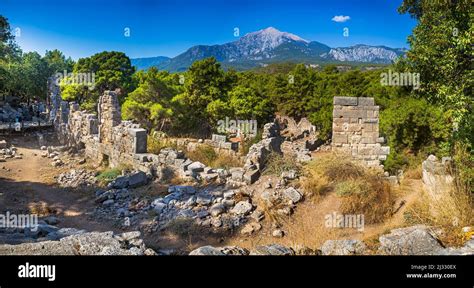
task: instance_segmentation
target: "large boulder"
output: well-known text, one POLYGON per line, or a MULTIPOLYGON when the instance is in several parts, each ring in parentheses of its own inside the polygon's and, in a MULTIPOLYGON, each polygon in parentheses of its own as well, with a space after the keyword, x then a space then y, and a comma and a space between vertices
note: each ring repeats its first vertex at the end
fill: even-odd
POLYGON ((128 187, 132 188, 136 188, 147 184, 148 180, 147 176, 144 172, 140 171, 136 172, 136 173, 129 175, 128 180, 128 187))
POLYGON ((440 253, 443 247, 435 237, 429 228, 423 225, 417 225, 415 226, 391 230, 390 234, 383 235, 379 237, 380 246, 379 249, 379 253, 391 255, 436 255, 440 253))
POLYGON ((132 188, 136 188, 147 184, 148 180, 147 176, 144 172, 140 171, 139 171, 129 175, 117 177, 111 184, 111 188, 119 189, 128 188, 126 187, 132 188))

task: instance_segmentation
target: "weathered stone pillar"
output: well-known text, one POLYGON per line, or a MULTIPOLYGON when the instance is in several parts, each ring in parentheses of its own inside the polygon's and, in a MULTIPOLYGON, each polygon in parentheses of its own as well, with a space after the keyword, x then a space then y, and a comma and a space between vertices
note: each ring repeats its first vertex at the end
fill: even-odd
POLYGON ((374 98, 356 97, 342 97, 338 96, 334 98, 332 144, 333 150, 345 152, 349 154, 354 158, 362 161, 369 166, 376 167, 380 165, 380 160, 385 160, 390 151, 390 147, 380 145, 385 142, 383 137, 379 137, 379 107, 374 104, 374 98))
POLYGON ((113 127, 118 126, 121 122, 121 117, 120 106, 118 100, 117 94, 112 91, 105 91, 103 95, 99 99, 98 111, 99 121, 99 139, 100 143, 109 144, 113 144, 113 127))

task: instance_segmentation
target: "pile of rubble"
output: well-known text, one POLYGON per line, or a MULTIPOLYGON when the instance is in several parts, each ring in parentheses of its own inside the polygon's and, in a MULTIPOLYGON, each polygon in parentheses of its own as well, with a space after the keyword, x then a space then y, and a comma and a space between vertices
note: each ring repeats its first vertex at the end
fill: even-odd
POLYGON ((166 196, 157 198, 153 200, 145 197, 137 197, 133 196, 130 190, 122 186, 113 186, 118 181, 113 181, 107 191, 101 190, 96 192, 96 201, 99 205, 95 210, 94 214, 96 217, 116 220, 124 226, 130 226, 141 223, 141 220, 148 219, 150 215, 154 215, 150 226, 143 228, 148 232, 158 231, 164 228, 172 221, 178 219, 192 220, 197 225, 229 230, 239 226, 247 221, 246 217, 250 214, 254 207, 249 200, 236 202, 235 197, 239 190, 229 190, 222 186, 208 186, 203 188, 199 188, 192 186, 170 186, 166 196))
POLYGON ((14 245, 15 244, 28 243, 32 243, 46 241, 56 241, 62 238, 67 237, 73 235, 85 233, 85 231, 73 228, 59 228, 53 225, 59 224, 59 220, 54 216, 48 216, 43 219, 38 221, 37 225, 30 227, 4 227, 0 228, 0 242, 2 243, 14 245))
POLYGON ((84 169, 79 169, 77 170, 73 169, 68 172, 62 173, 58 175, 57 179, 57 183, 62 187, 69 187, 73 188, 82 187, 87 187, 96 185, 98 181, 97 182, 96 175, 98 173, 94 172, 88 171, 84 169))
POLYGON ((40 148, 43 152, 41 153, 41 157, 45 158, 49 158, 53 161, 51 161, 51 165, 54 167, 59 167, 65 164, 64 163, 60 158, 61 154, 62 153, 68 150, 68 147, 64 146, 41 146, 40 148))
POLYGON ((264 124, 262 135, 262 140, 259 142, 251 146, 245 160, 243 167, 234 168, 230 170, 231 181, 233 182, 234 186, 250 185, 257 181, 260 177, 266 161, 271 153, 282 153, 280 148, 282 141, 279 131, 279 125, 275 122, 264 124))
POLYGON ((156 220, 160 226, 164 226, 172 220, 180 218, 183 219, 194 219, 196 224, 207 227, 221 228, 227 230, 237 227, 246 222, 246 217, 254 208, 250 201, 246 200, 235 203, 236 190, 227 190, 222 187, 209 187, 198 189, 192 186, 170 186, 168 195, 156 199, 150 204, 157 215, 156 220))
POLYGON ((17 148, 13 146, 9 147, 8 146, 6 141, 5 140, 1 140, 0 143, 0 162, 4 162, 8 159, 13 159, 11 158, 18 159, 22 159, 22 154, 18 152, 17 148))
MULTIPOLYGON (((116 186, 116 182, 122 182, 116 180, 109 185, 109 190, 96 192, 96 202, 100 204, 96 209, 97 216, 118 220, 123 225, 134 225, 149 217, 151 211, 154 216, 151 226, 145 229, 150 232, 160 230, 176 219, 183 219, 192 221, 197 225, 213 229, 230 230, 242 227, 241 233, 247 235, 258 231, 263 227, 259 223, 264 217, 263 209, 258 209, 253 201, 254 197, 251 190, 246 187, 234 188, 223 185, 210 185, 205 187, 185 186, 169 186, 167 195, 153 200, 145 198, 133 197, 129 190, 122 185, 116 186)), ((303 199, 303 194, 293 187, 280 184, 276 184, 274 189, 269 188, 259 195, 264 202, 266 206, 270 208, 277 207, 276 213, 283 215, 289 215, 293 212, 295 205, 303 199)), ((296 172, 292 171, 282 174, 283 179, 296 179, 296 172)), ((283 237, 284 232, 275 227, 274 237, 283 237)))
MULTIPOLYGON (((237 255, 241 256, 248 255, 263 255, 284 256, 297 255, 297 252, 291 248, 287 247, 277 244, 271 244, 256 247, 250 251, 244 248, 236 246, 215 247, 211 246, 203 246, 191 251, 189 255, 200 256, 209 255, 207 256, 212 256, 237 255)), ((306 253, 301 253, 301 255, 316 255, 316 253, 312 251, 306 251, 306 253)))

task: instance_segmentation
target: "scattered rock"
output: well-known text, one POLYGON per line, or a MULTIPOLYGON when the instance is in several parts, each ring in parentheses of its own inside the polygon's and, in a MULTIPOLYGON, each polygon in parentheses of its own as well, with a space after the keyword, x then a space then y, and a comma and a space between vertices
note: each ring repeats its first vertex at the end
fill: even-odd
POLYGON ((199 172, 203 172, 205 167, 207 166, 202 163, 197 161, 195 162, 194 162, 187 167, 188 170, 194 172, 194 173, 199 172))
POLYGON ((225 212, 226 207, 221 203, 217 203, 212 206, 211 207, 209 211, 212 216, 215 217, 225 212))
POLYGON ((249 213, 253 208, 252 204, 247 201, 241 201, 237 203, 231 211, 234 214, 241 215, 245 215, 249 213))
POLYGON ((297 203, 302 199, 302 195, 299 191, 292 187, 290 187, 286 189, 282 193, 284 197, 289 200, 293 202, 291 203, 297 203))
POLYGON ((204 246, 196 249, 190 252, 189 255, 200 256, 214 256, 235 255, 247 255, 250 253, 246 249, 235 246, 228 246, 220 248, 218 248, 211 246, 204 246))
POLYGON ((264 219, 265 215, 264 215, 263 211, 259 210, 256 210, 249 216, 253 219, 258 222, 262 221, 264 219))
POLYGON ((272 236, 277 238, 281 238, 284 236, 284 232, 281 229, 277 229, 272 232, 272 236))
POLYGON ((128 178, 128 187, 131 188, 136 188, 147 184, 148 180, 147 176, 144 172, 140 171, 129 175, 128 178))
POLYGON ((254 233, 255 232, 259 232, 257 231, 261 230, 262 226, 261 224, 253 222, 252 222, 245 225, 240 232, 243 235, 250 235, 254 233))
POLYGON ((250 255, 286 255, 295 255, 295 252, 290 248, 285 247, 278 244, 270 244, 272 245, 258 246, 254 248, 256 249, 251 250, 250 255))
POLYGON ((221 250, 212 246, 202 246, 204 247, 200 247, 190 252, 189 255, 193 255, 196 256, 200 255, 201 256, 208 255, 217 256, 221 256, 225 255, 221 250))
POLYGON ((74 188, 79 187, 83 187, 92 186, 96 184, 97 180, 95 176, 96 172, 90 172, 83 169, 78 170, 71 170, 68 172, 58 175, 57 180, 58 184, 62 187, 72 187, 74 188))
POLYGON ((366 250, 366 246, 362 241, 356 240, 328 240, 322 245, 321 250, 323 255, 363 255, 366 250))
POLYGON ((59 223, 59 219, 57 217, 53 216, 49 216, 44 219, 44 220, 47 224, 52 225, 57 225, 59 223))
POLYGON ((288 170, 290 171, 286 171, 282 172, 281 177, 282 178, 288 180, 293 180, 297 178, 297 174, 296 170, 288 170))

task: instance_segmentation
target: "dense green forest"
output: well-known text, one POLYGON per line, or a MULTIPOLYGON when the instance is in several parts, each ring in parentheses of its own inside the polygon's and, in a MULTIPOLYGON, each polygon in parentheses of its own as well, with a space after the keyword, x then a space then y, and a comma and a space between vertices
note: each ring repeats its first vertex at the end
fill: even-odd
POLYGON ((461 175, 467 185, 473 186, 474 172, 473 164, 474 118, 472 111, 473 99, 472 43, 474 38, 473 12, 470 1, 441 1, 405 0, 399 9, 399 13, 407 13, 419 22, 408 39, 410 49, 406 56, 392 65, 371 71, 365 71, 358 66, 344 73, 331 64, 320 69, 310 68, 302 64, 282 63, 259 69, 242 72, 226 70, 213 58, 196 61, 185 73, 173 74, 152 68, 147 71, 135 71, 126 55, 120 52, 103 52, 74 62, 57 50, 47 51, 44 57, 35 52, 23 53, 17 45, 6 18, 0 16, 0 95, 18 96, 23 102, 33 99, 45 99, 47 78, 65 70, 77 73, 95 73, 95 88, 74 84, 61 84, 63 99, 80 103, 83 109, 94 111, 99 95, 105 90, 115 90, 119 92, 124 119, 132 119, 150 130, 163 131, 171 135, 206 135, 215 130, 217 121, 227 117, 235 119, 257 120, 260 126, 271 120, 276 112, 297 118, 306 117, 319 129, 321 138, 329 139, 331 134, 332 100, 334 96, 374 97, 377 104, 381 106, 381 131, 392 148, 392 152, 385 164, 387 168, 393 171, 418 162, 429 153, 454 156, 461 175), (381 73, 389 71, 419 73, 421 81, 418 89, 408 86, 385 86, 381 84, 381 73))

